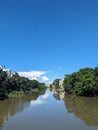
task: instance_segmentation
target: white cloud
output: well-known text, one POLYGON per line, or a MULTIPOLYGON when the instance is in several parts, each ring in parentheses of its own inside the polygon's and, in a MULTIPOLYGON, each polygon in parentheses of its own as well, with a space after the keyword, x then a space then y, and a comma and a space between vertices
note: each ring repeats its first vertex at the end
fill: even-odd
POLYGON ((31 80, 35 79, 36 80, 41 80, 43 82, 49 81, 49 79, 46 75, 46 72, 44 71, 40 71, 32 70, 34 71, 24 72, 18 72, 19 75, 30 79, 31 80))
POLYGON ((49 78, 46 76, 42 76, 42 81, 45 82, 49 81, 49 78))

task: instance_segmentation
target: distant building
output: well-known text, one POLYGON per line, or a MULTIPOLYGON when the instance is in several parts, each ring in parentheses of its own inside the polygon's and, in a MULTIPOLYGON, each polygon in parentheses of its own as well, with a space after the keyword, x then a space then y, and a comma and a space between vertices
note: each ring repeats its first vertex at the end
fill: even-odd
POLYGON ((3 71, 7 72, 8 76, 11 77, 16 73, 12 71, 9 69, 5 69, 7 68, 3 65, 0 65, 0 69, 3 71))
POLYGON ((0 65, 0 69, 2 69, 2 70, 7 68, 3 65, 0 65))
POLYGON ((7 72, 8 76, 11 77, 11 73, 13 72, 9 69, 3 69, 3 71, 7 72))
POLYGON ((64 79, 60 79, 59 81, 59 85, 61 89, 64 89, 63 84, 64 79))

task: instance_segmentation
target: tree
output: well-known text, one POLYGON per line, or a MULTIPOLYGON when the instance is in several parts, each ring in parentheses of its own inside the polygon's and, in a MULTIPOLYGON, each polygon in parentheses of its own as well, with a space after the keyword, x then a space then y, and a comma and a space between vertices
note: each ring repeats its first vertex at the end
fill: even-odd
POLYGON ((11 77, 8 76, 7 72, 6 72, 1 69, 0 70, 0 99, 2 99, 8 97, 9 93, 13 92, 14 91, 20 91, 24 92, 24 93, 28 91, 31 92, 32 92, 33 89, 37 89, 38 91, 41 90, 45 89, 46 87, 47 86, 43 83, 41 83, 35 80, 29 80, 28 78, 22 77, 19 76, 18 73, 16 73, 11 77))
POLYGON ((72 73, 71 75, 67 75, 64 79, 64 87, 66 92, 78 95, 89 96, 93 96, 97 93, 95 92, 98 92, 98 72, 97 74, 98 70, 98 67, 94 69, 90 68, 85 68, 81 69, 77 72, 72 73))

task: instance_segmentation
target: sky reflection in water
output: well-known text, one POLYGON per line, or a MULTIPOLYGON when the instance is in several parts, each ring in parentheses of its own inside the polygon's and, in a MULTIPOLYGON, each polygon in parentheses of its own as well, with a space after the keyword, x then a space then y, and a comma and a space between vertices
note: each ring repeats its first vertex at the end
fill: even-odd
POLYGON ((19 107, 19 104, 21 104, 21 106, 22 110, 16 109, 19 111, 14 111, 13 116, 9 117, 6 122, 6 123, 3 124, 3 126, 2 130, 44 130, 98 130, 98 123, 97 118, 98 120, 97 111, 98 111, 97 107, 98 105, 96 105, 97 101, 97 98, 89 99, 91 98, 82 98, 80 97, 74 98, 70 96, 70 97, 65 96, 64 100, 60 100, 60 92, 59 94, 51 92, 48 89, 44 94, 33 99, 27 101, 26 99, 23 99, 14 103, 16 104, 14 108, 14 109, 10 109, 10 114, 11 112, 11 111, 19 107), (90 106, 91 103, 94 107, 94 108, 90 106), (90 110, 89 110, 91 107, 92 111, 92 114, 90 110), (92 118, 91 120, 91 116, 96 116, 95 117, 92 118), (95 118, 94 122, 93 123, 93 119, 95 118), (90 111, 90 113, 88 112, 87 114, 87 111, 90 111), (93 101, 95 101, 96 99, 96 102, 93 101))

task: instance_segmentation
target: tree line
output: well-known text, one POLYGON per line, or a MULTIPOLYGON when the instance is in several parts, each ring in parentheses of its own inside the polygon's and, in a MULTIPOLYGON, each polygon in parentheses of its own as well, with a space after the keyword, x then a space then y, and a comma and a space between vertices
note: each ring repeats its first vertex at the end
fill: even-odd
POLYGON ((91 96, 98 95, 98 66, 94 67, 96 68, 85 68, 81 69, 77 72, 75 72, 69 75, 65 75, 64 81, 63 84, 65 92, 70 93, 68 94, 73 94, 81 96, 91 96))
POLYGON ((19 76, 18 73, 16 73, 11 77, 8 76, 7 72, 6 72, 1 69, 0 70, 0 99, 3 99, 9 97, 9 94, 13 92, 14 91, 18 91, 16 92, 22 91, 23 93, 27 92, 26 93, 37 91, 42 90, 46 88, 46 85, 43 83, 41 83, 35 80, 29 80, 28 78, 22 77, 19 76))

